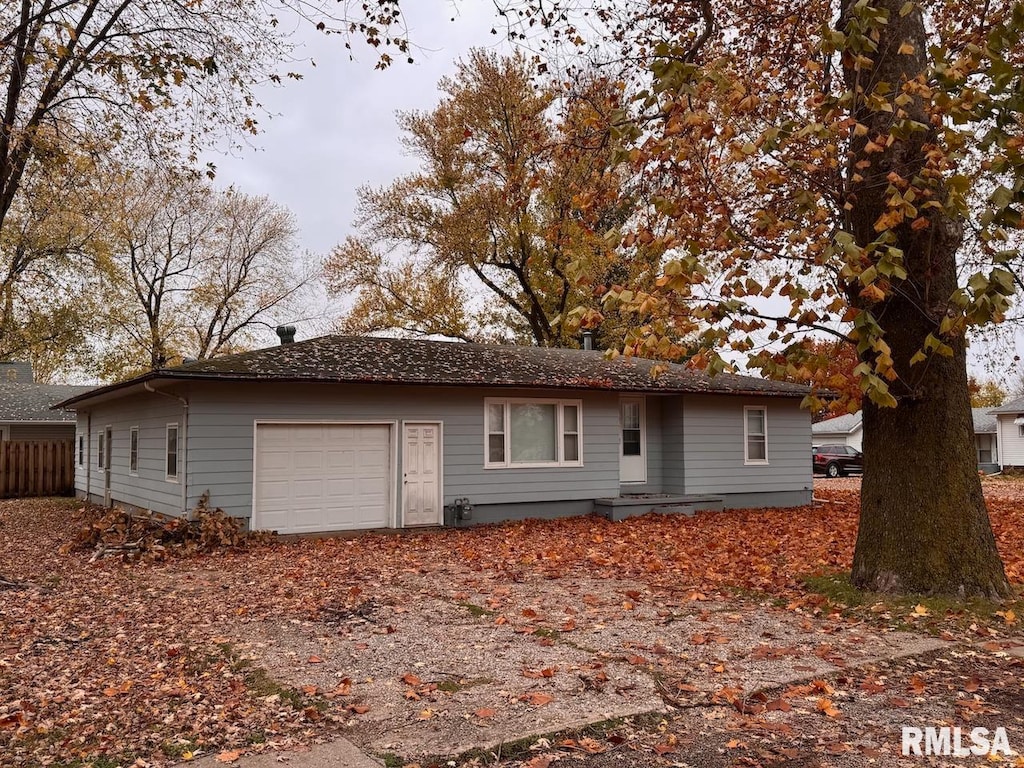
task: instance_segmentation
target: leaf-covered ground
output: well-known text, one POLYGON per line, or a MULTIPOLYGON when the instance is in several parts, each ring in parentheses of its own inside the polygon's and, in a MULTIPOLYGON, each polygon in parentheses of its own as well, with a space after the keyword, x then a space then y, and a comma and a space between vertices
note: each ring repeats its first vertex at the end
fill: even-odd
MULTIPOLYGON (((0 576, 30 586, 0 593, 0 752, 4 766, 165 764, 209 752, 226 754, 326 740, 339 731, 370 750, 418 760, 446 745, 492 744, 557 724, 660 707, 665 714, 612 725, 554 743, 534 740, 502 758, 509 766, 569 760, 598 766, 665 763, 718 765, 819 764, 799 761, 814 755, 837 765, 889 762, 893 723, 1006 717, 1023 751, 1021 661, 1003 653, 1020 628, 1011 606, 980 606, 965 616, 934 600, 852 606, 853 596, 836 574, 848 568, 856 527, 857 481, 823 482, 815 493, 827 502, 797 509, 736 511, 687 517, 648 517, 615 524, 595 518, 511 524, 467 530, 280 543, 248 551, 133 565, 57 552, 70 535, 76 508, 72 501, 0 501, 0 576), (920 641, 937 643, 931 655, 885 662, 895 651, 920 641)), ((1024 484, 1002 480, 985 483, 994 526, 1011 581, 1024 583, 1024 484)))

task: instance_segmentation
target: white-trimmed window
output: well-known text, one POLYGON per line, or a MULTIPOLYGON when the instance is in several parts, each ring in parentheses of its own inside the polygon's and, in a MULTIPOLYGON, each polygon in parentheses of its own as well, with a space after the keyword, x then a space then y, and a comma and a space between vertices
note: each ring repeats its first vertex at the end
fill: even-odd
POLYGON ((580 400, 529 399, 521 398, 486 398, 485 403, 485 468, 514 467, 582 466, 582 406, 580 400))
POLYGON ((1018 426, 1018 436, 1024 437, 1024 414, 1018 414, 1013 423, 1018 426))
POLYGON ((105 432, 101 430, 98 434, 97 466, 97 467, 101 469, 105 468, 105 432))
POLYGON ((138 475, 138 469, 139 435, 139 426, 134 426, 130 428, 129 454, 129 473, 132 475, 138 475))
POLYGON ((763 406, 744 406, 744 458, 745 464, 768 464, 767 409, 763 406))
POLYGON ((178 479, 179 429, 177 423, 171 423, 166 425, 166 479, 173 481, 178 479))
POLYGON ((85 466, 85 435, 79 433, 78 438, 78 464, 81 468, 85 466))

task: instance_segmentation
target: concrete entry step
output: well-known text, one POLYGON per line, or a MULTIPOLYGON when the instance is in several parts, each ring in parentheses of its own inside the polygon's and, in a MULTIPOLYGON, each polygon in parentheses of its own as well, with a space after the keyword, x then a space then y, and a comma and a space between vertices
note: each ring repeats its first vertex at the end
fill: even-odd
POLYGON ((594 501, 594 512, 613 521, 620 521, 629 517, 638 516, 653 512, 660 514, 683 514, 691 517, 698 511, 721 511, 724 507, 723 497, 703 495, 638 494, 596 499, 594 501))

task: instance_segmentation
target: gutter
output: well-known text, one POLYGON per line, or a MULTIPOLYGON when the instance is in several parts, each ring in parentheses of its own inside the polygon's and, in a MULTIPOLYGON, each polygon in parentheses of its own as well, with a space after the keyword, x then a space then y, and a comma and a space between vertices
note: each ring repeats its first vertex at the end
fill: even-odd
POLYGON ((151 393, 177 400, 182 404, 181 449, 179 460, 179 465, 181 492, 181 507, 183 516, 188 512, 188 427, 189 403, 187 398, 156 389, 148 381, 144 381, 143 386, 145 390, 151 393))
MULTIPOLYGON (((797 391, 747 388, 723 389, 641 386, 589 386, 575 382, 549 382, 539 381, 497 382, 485 380, 406 380, 371 377, 351 378, 310 375, 254 375, 250 373, 184 373, 171 370, 157 370, 129 380, 99 387, 50 406, 54 409, 73 409, 76 404, 141 384, 149 392, 160 392, 151 386, 150 382, 157 379, 168 381, 219 381, 290 384, 314 383, 379 386, 510 389, 527 389, 648 395, 694 395, 780 398, 802 398, 811 393, 809 387, 797 391)), ((819 396, 829 396, 829 392, 819 392, 819 396)), ((171 397, 177 396, 161 393, 171 397)))

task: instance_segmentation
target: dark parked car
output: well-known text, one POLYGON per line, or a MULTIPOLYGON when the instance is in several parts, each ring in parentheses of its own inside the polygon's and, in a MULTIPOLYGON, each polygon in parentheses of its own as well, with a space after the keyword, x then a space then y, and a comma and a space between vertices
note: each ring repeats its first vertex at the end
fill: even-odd
POLYGON ((863 454, 852 446, 832 444, 819 446, 812 449, 812 468, 814 473, 820 473, 833 478, 853 473, 863 473, 863 454))

